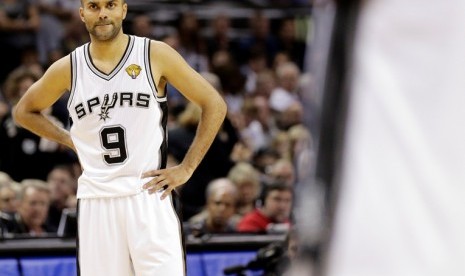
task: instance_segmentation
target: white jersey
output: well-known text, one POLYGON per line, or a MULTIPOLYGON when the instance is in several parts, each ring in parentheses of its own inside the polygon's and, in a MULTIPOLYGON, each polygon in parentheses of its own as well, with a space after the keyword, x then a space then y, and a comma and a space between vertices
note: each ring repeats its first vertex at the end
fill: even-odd
POLYGON ((448 275, 465 275, 465 128, 463 124, 465 113, 465 2, 461 0, 444 1, 426 0, 377 0, 364 2, 358 25, 359 29, 356 39, 351 100, 349 107, 348 121, 341 179, 340 199, 335 224, 335 232, 330 249, 329 276, 357 275, 361 276, 448 275))
POLYGON ((70 132, 74 144, 76 148, 83 172, 78 182, 78 198, 113 197, 138 194, 148 179, 141 179, 141 174, 146 171, 161 168, 166 165, 166 131, 167 107, 166 98, 157 98, 156 88, 151 73, 149 56, 150 40, 146 38, 129 36, 128 46, 121 60, 112 72, 108 74, 101 72, 94 66, 89 50, 89 42, 71 53, 72 75, 72 82, 68 107, 72 124, 70 132))

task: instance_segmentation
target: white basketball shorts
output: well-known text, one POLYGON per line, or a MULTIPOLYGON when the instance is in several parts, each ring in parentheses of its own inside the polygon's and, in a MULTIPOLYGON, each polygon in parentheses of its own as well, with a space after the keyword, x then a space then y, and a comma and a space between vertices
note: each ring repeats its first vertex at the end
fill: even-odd
POLYGON ((160 201, 160 193, 150 195, 145 191, 132 196, 112 198, 79 199, 78 226, 78 270, 82 276, 100 276, 104 275, 119 276, 135 275, 140 276, 158 276, 185 276, 185 259, 180 222, 173 206, 173 197, 168 197, 160 201))

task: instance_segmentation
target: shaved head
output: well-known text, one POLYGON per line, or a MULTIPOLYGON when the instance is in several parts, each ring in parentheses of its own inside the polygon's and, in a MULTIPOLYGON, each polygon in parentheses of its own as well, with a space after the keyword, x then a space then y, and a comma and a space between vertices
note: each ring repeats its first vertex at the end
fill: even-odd
MULTIPOLYGON (((86 0, 80 0, 81 4, 82 7, 83 5, 86 0)), ((121 0, 122 4, 126 3, 126 0, 121 0)), ((89 0, 91 1, 93 0, 89 0)))

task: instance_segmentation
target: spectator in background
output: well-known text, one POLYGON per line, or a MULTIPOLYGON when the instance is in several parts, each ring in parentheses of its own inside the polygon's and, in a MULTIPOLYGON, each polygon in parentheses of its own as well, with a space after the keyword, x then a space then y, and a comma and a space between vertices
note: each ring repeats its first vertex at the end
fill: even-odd
POLYGON ((295 169, 291 161, 287 159, 280 159, 275 163, 271 166, 269 167, 268 174, 272 183, 276 183, 277 182, 282 183, 289 186, 290 187, 294 187, 294 186, 296 179, 295 169))
POLYGON ((260 123, 263 129, 263 130, 267 136, 267 140, 269 140, 276 131, 277 130, 275 124, 275 119, 270 108, 268 99, 264 96, 262 96, 258 94, 254 95, 253 96, 253 103, 257 110, 257 116, 256 118, 260 123))
POLYGON ((189 219, 189 228, 188 232, 195 236, 200 236, 209 233, 235 233, 236 225, 240 218, 236 213, 236 206, 238 199, 238 191, 236 186, 228 178, 220 178, 212 181, 208 184, 206 191, 206 197, 207 201, 205 209, 203 211, 189 219))
MULTIPOLYGON (((195 71, 200 72, 205 72, 209 71, 209 64, 208 57, 206 54, 206 43, 200 35, 200 26, 196 15, 190 11, 182 14, 178 19, 177 26, 177 32, 172 33, 163 38, 163 41, 176 50, 195 71)), ((182 94, 178 91, 172 85, 168 84, 166 88, 168 93, 170 107, 184 107, 186 103, 186 100, 182 94)))
POLYGON ((267 147, 270 143, 277 130, 275 124, 275 119, 270 109, 268 100, 263 96, 254 94, 250 96, 245 97, 242 107, 242 112, 234 116, 234 120, 235 126, 239 132, 242 140, 253 153, 257 152, 261 148, 267 147))
POLYGON ((246 79, 245 84, 245 92, 249 94, 254 92, 257 87, 257 80, 258 74, 267 70, 267 62, 265 53, 262 52, 257 49, 251 49, 248 56, 247 63, 241 67, 241 72, 246 79))
MULTIPOLYGON (((277 152, 278 152, 280 160, 281 159, 290 159, 290 139, 288 134, 287 131, 283 131, 281 130, 276 133, 272 138, 271 143, 270 141, 269 147, 277 152)), ((265 171, 266 172, 268 172, 268 167, 267 167, 265 171)), ((269 164, 271 165, 275 164, 276 162, 273 163, 273 164, 269 164)))
POLYGON ((60 221, 63 209, 68 208, 76 208, 77 204, 76 193, 76 179, 73 171, 71 166, 65 165, 58 165, 53 168, 48 175, 47 179, 47 183, 50 189, 51 193, 51 199, 50 206, 48 211, 48 215, 47 224, 53 228, 58 228, 60 221))
POLYGON ((46 182, 35 179, 26 179, 21 182, 20 201, 17 213, 13 219, 6 224, 8 233, 14 234, 15 235, 22 234, 35 237, 46 236, 52 233, 56 233, 56 229, 51 228, 46 225, 47 213, 50 202, 50 191, 46 182))
POLYGON ((276 72, 277 79, 278 83, 278 87, 273 90, 270 96, 270 106, 274 111, 279 112, 283 112, 293 104, 299 101, 299 97, 297 93, 298 83, 299 85, 300 72, 299 68, 293 63, 285 63, 277 67, 276 72))
POLYGON ((254 92, 254 95, 259 96, 261 96, 268 100, 270 97, 272 92, 276 87, 276 80, 273 71, 270 70, 266 70, 258 73, 256 81, 256 88, 254 92))
MULTIPOLYGON (((79 2, 77 1, 61 0, 36 0, 37 2, 40 13, 40 26, 37 35, 37 45, 38 55, 37 62, 40 63, 43 68, 47 68, 54 62, 58 60, 68 53, 63 44, 64 42, 70 27, 77 21, 81 21, 78 16, 79 2)), ((62 124, 66 126, 69 122, 69 116, 67 106, 69 94, 66 94, 53 106, 52 115, 61 121, 62 124)))
MULTIPOLYGON (((35 178, 45 180, 48 173, 55 164, 64 163, 68 163, 74 160, 74 157, 70 155, 68 151, 63 151, 58 144, 42 138, 16 125, 14 122, 10 111, 0 122, 0 170, 7 172, 15 181, 20 181, 27 178, 35 178)), ((10 107, 14 106, 21 97, 34 82, 38 80, 39 75, 28 67, 20 67, 12 72, 5 83, 4 93, 10 107)), ((57 124, 64 124, 54 117, 57 124)), ((49 109, 47 114, 51 117, 50 112, 53 110, 49 109)))
POLYGON ((231 160, 236 163, 241 162, 246 162, 250 163, 252 160, 253 153, 251 149, 242 141, 238 141, 234 146, 230 156, 231 160))
POLYGON ((256 201, 258 198, 260 192, 261 186, 259 175, 253 166, 248 163, 240 162, 230 169, 227 178, 233 182, 236 186, 239 194, 236 211, 241 217, 253 211, 256 207, 256 201))
POLYGON ((270 29, 270 21, 262 11, 256 10, 254 14, 250 19, 249 23, 249 27, 251 31, 250 35, 241 40, 240 44, 240 48, 241 56, 246 59, 240 61, 241 63, 245 63, 247 58, 251 52, 255 51, 264 53, 266 57, 268 67, 272 64, 273 59, 276 54, 278 49, 277 40, 275 36, 271 34, 270 29))
POLYGON ((282 112, 278 112, 274 114, 276 125, 277 128, 283 131, 287 131, 293 126, 304 123, 303 122, 303 107, 301 102, 300 101, 296 101, 293 103, 284 110, 282 112))
MULTIPOLYGON (((23 147, 20 143, 16 144, 12 141, 16 138, 19 138, 21 134, 29 134, 29 132, 23 131, 15 125, 11 114, 11 110, 32 83, 33 83, 40 77, 34 72, 25 68, 18 68, 11 73, 3 86, 4 89, 2 91, 5 98, 5 102, 8 108, 7 112, 0 121, 0 170, 4 171, 17 180, 22 180, 18 174, 20 174, 15 172, 15 167, 17 170, 21 169, 21 173, 25 171, 21 168, 25 165, 15 161, 22 155, 13 154, 17 151, 29 150, 28 144, 33 144, 28 142, 23 147)), ((25 136, 17 140, 26 140, 28 135, 25 136)))
POLYGON ((244 93, 244 87, 245 79, 244 75, 240 72, 240 68, 229 52, 225 51, 219 51, 214 54, 211 63, 211 71, 216 74, 219 78, 221 83, 223 95, 226 102, 228 106, 228 114, 233 115, 237 115, 240 111, 241 107, 243 103, 244 93))
MULTIPOLYGON (((65 54, 69 53, 79 46, 89 41, 88 33, 86 29, 79 16, 79 12, 75 12, 70 20, 65 27, 65 32, 64 37, 62 43, 62 47, 65 54)), ((69 3, 80 5, 80 1, 65 1, 69 3)), ((80 8, 73 8, 71 9, 76 11, 80 8)))
POLYGON ((0 184, 6 184, 10 182, 11 181, 12 181, 11 177, 6 173, 2 171, 0 171, 0 184))
MULTIPOLYGON (((205 192, 207 184, 214 179, 226 176, 233 164, 230 159, 230 155, 234 145, 237 141, 237 136, 226 118, 223 124, 223 128, 219 133, 199 165, 189 180, 181 187, 180 196, 183 203, 183 216, 185 221, 194 215, 200 212, 206 203, 205 192)), ((178 116, 178 125, 168 131, 169 140, 168 141, 168 153, 172 155, 176 161, 182 160, 194 138, 201 114, 200 108, 194 104, 189 103, 184 111, 178 116)))
POLYGON ((155 39, 155 28, 150 17, 146 14, 144 13, 140 13, 142 14, 138 14, 133 17, 131 26, 130 31, 131 34, 142 37, 146 37, 151 39, 155 39))
POLYGON ((37 46, 39 62, 45 67, 64 56, 62 45, 62 41, 65 35, 67 22, 73 19, 73 14, 77 11, 66 4, 71 1, 61 0, 38 0, 37 3, 39 9, 40 19, 40 24, 37 35, 37 46))
POLYGON ((187 12, 183 13, 179 19, 178 26, 178 30, 180 45, 178 51, 192 68, 198 72, 208 71, 208 58, 206 54, 206 48, 205 41, 201 38, 200 33, 200 28, 199 23, 197 17, 193 12, 187 12))
MULTIPOLYGON (((274 149, 270 147, 266 147, 259 149, 254 155, 252 159, 252 165, 258 170, 261 175, 266 174, 267 170, 268 167, 272 165, 276 162, 281 158, 280 153, 274 149)), ((263 180, 263 177, 260 178, 263 180)), ((265 182, 267 181, 263 181, 261 182, 265 182)))
POLYGON ((297 64, 302 71, 303 65, 305 53, 306 45, 304 41, 299 41, 296 37, 296 33, 295 18, 291 17, 287 17, 282 19, 280 23, 278 34, 278 51, 285 54, 289 57, 291 61, 297 64))
POLYGON ((2 83, 10 72, 21 64, 25 54, 29 51, 35 51, 35 46, 36 34, 40 24, 39 13, 36 5, 32 2, 28 0, 9 0, 9 1, 0 1, 0 59, 2 63, 0 67, 0 83, 2 83))
POLYGON ((216 52, 221 51, 226 51, 233 55, 237 53, 238 46, 236 42, 231 38, 231 21, 228 15, 224 13, 218 13, 211 21, 211 26, 212 32, 211 36, 206 39, 208 58, 211 59, 216 52))
POLYGON ((257 119, 258 115, 258 110, 254 103, 253 98, 246 98, 242 107, 242 114, 236 117, 236 119, 241 119, 240 123, 235 125, 237 126, 241 137, 245 144, 254 152, 268 144, 268 138, 261 124, 257 119))
POLYGON ((35 80, 43 74, 43 70, 37 67, 33 67, 19 66, 12 71, 3 85, 3 92, 6 102, 10 108, 16 104, 23 95, 27 89, 29 84, 28 80, 35 80))
POLYGON ((278 233, 287 232, 290 226, 290 218, 293 195, 291 187, 283 183, 277 183, 275 184, 267 185, 264 191, 262 199, 262 206, 256 209, 250 213, 244 216, 237 226, 237 230, 240 232, 269 233, 278 233))
POLYGON ((12 186, 12 180, 8 174, 0 171, 0 239, 8 235, 7 227, 11 222, 17 210, 18 197, 18 193, 16 191, 12 186))
POLYGON ((9 175, 3 172, 0 172, 0 215, 5 218, 9 219, 13 218, 14 215, 17 211, 18 206, 19 190, 19 184, 13 181, 9 176, 9 175))
POLYGON ((291 59, 289 55, 285 52, 278 52, 274 57, 272 65, 272 69, 275 71, 280 66, 286 63, 292 62, 291 61, 291 59))
POLYGON ((310 154, 314 151, 313 139, 312 135, 309 129, 302 124, 296 124, 289 128, 287 132, 289 137, 290 145, 290 160, 297 163, 300 157, 301 159, 303 154, 310 154))

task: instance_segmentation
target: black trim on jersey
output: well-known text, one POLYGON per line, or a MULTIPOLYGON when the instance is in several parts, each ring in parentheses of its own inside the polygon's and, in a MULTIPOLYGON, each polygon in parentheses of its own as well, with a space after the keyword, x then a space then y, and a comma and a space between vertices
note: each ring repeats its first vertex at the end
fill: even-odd
POLYGON ((160 147, 160 158, 161 156, 160 164, 160 168, 158 169, 162 169, 166 168, 167 164, 167 155, 168 151, 167 150, 168 144, 167 129, 166 131, 168 116, 168 106, 167 101, 163 101, 165 102, 159 102, 160 112, 161 110, 161 115, 160 126, 162 130, 163 140, 160 147))
POLYGON ((84 50, 84 54, 85 60, 89 68, 94 74, 103 79, 108 81, 110 80, 119 72, 126 62, 130 55, 134 46, 134 37, 130 35, 128 35, 128 43, 127 45, 124 53, 117 65, 109 74, 107 74, 99 70, 94 64, 92 60, 92 58, 90 54, 90 43, 86 44, 84 50))
POLYGON ((176 215, 178 222, 180 234, 182 248, 183 258, 183 266, 184 276, 187 275, 186 254, 186 241, 184 233, 184 230, 182 222, 183 221, 182 208, 182 203, 179 196, 175 190, 174 189, 171 193, 171 197, 170 198, 172 207, 176 215))
POLYGON ((144 62, 146 75, 155 98, 157 100, 159 99, 158 95, 158 91, 153 78, 152 70, 151 66, 150 57, 151 39, 145 38, 144 41, 144 62))
POLYGON ((347 110, 349 105, 350 95, 350 84, 351 80, 350 76, 352 63, 354 39, 356 32, 357 23, 361 0, 353 0, 349 1, 337 1, 336 10, 326 71, 320 128, 320 133, 317 158, 316 163, 316 179, 319 183, 323 183, 325 188, 325 208, 323 216, 326 218, 324 229, 329 229, 331 235, 325 235, 316 253, 318 262, 317 266, 317 275, 324 274, 324 263, 326 259, 326 254, 331 242, 335 222, 340 186, 338 177, 340 176, 347 117, 347 110))
POLYGON ((81 274, 80 270, 79 253, 79 223, 80 203, 80 199, 78 199, 77 203, 76 212, 77 222, 76 247, 76 259, 77 271, 77 275, 80 276, 81 274))
POLYGON ((70 93, 67 106, 70 107, 75 93, 77 77, 77 66, 76 51, 74 51, 68 56, 70 56, 71 72, 71 80, 70 93))

